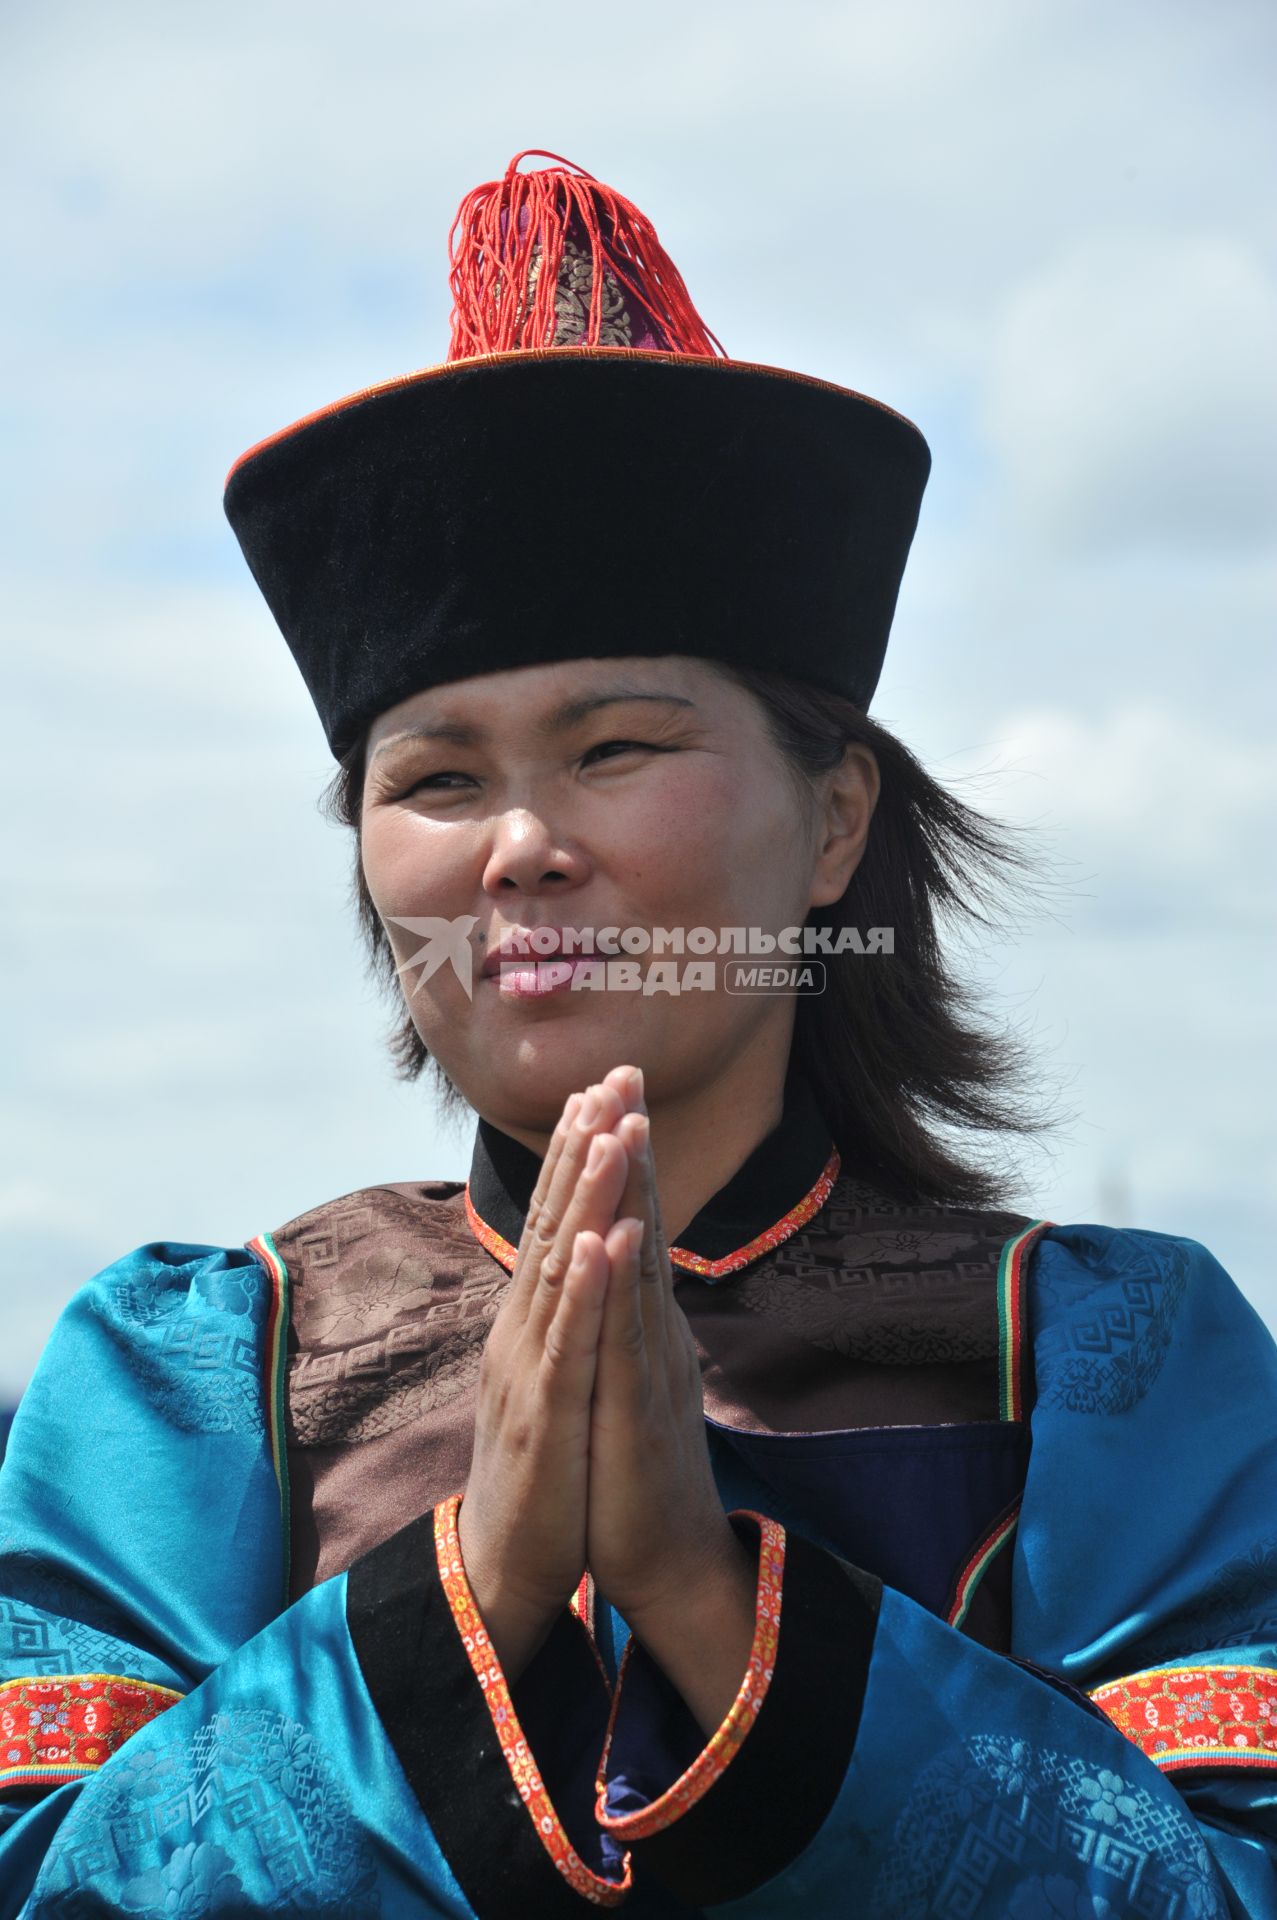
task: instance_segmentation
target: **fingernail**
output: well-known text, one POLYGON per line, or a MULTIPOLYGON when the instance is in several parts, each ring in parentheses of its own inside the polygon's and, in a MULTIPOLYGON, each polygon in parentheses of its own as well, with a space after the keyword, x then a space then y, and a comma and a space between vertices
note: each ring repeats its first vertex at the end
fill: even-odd
POLYGON ((604 1156, 603 1137, 599 1136, 592 1141, 587 1158, 586 1167, 587 1173, 593 1173, 597 1171, 602 1162, 604 1156))
POLYGON ((644 1087, 644 1080, 642 1070, 634 1067, 629 1074, 629 1087, 631 1098, 642 1100, 644 1087))
POLYGON ((584 1097, 578 1117, 582 1123, 587 1125, 592 1124, 597 1117, 599 1106, 598 1090, 594 1087, 590 1087, 584 1097))

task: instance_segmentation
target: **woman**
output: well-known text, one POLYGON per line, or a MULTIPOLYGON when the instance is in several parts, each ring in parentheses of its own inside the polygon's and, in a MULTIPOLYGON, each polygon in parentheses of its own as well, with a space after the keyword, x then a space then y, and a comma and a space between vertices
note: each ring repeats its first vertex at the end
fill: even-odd
POLYGON ((64 1314, 20 1410, 0 1484, 2 1913, 557 1915, 620 1904, 637 1916, 1277 1915, 1272 1779, 1277 1760, 1277 1350, 1210 1253, 1178 1236, 1035 1221, 997 1207, 998 1183, 935 1129, 1025 1125, 1010 1096, 1014 1057, 974 1023, 935 938, 941 908, 970 910, 1019 856, 867 717, 928 465, 920 434, 886 407, 817 380, 726 360, 638 211, 567 163, 520 175, 520 157, 461 207, 449 362, 311 415, 235 463, 226 511, 310 689, 340 768, 330 804, 357 831, 356 895, 377 968, 402 984, 401 1069, 431 1069, 478 1117, 470 1180, 392 1183, 342 1196, 236 1248, 148 1243, 97 1274, 64 1314))

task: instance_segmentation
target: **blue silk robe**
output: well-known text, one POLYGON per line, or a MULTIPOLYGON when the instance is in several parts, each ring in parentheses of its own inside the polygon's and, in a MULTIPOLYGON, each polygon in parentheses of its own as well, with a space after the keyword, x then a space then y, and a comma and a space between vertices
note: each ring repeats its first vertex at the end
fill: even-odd
POLYGON ((1116 1915, 1277 1920, 1277 1347, 1211 1253, 1193 1240, 1145 1231, 1041 1224, 1008 1254, 1022 1276, 1008 1297, 1037 1381, 1022 1501, 986 1549, 1012 1553, 1012 1647, 1000 1654, 960 1631, 961 1606, 944 1611, 798 1528, 709 1432, 725 1508, 758 1557, 758 1620, 750 1666, 728 1718, 709 1742, 620 1616, 585 1586, 513 1689, 486 1644, 455 1547, 455 1496, 290 1603, 288 1483, 281 1411, 288 1272, 267 1234, 236 1248, 150 1242, 95 1275, 63 1314, 18 1411, 0 1478, 0 1916, 154 1915, 557 1916, 609 1905, 668 1920, 709 1912, 731 1920, 1097 1920, 1116 1915))

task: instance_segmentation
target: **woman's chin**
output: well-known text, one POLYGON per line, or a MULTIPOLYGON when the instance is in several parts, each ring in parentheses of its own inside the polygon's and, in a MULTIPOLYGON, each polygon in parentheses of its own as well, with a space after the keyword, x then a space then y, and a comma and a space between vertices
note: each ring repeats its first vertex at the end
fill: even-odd
POLYGON ((511 1108, 527 1109, 527 1125, 538 1124, 533 1115, 549 1115, 547 1126, 552 1129, 569 1094, 603 1078, 615 1066, 638 1064, 650 1075, 657 1067, 663 1050, 658 1044, 645 1044, 629 1022, 607 1020, 583 1012, 570 1020, 534 1020, 507 1038, 495 1061, 492 1092, 511 1108))

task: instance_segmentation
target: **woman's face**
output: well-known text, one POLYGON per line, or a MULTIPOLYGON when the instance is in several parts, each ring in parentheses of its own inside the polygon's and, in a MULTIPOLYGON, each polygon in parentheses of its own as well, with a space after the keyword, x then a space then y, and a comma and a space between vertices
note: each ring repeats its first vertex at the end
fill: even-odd
POLYGON ((420 961, 399 976, 421 1040, 474 1108, 498 1126, 549 1133, 568 1094, 624 1062, 643 1067, 649 1105, 692 1097, 748 1054, 785 1062, 795 1007, 792 996, 724 991, 731 955, 649 951, 631 956, 642 978, 663 961, 679 980, 694 961, 713 967, 714 987, 675 994, 586 985, 580 962, 537 975, 535 957, 492 970, 502 936, 533 930, 760 928, 769 933, 803 922, 811 906, 839 898, 859 856, 877 788, 873 758, 859 749, 829 808, 806 809, 753 696, 697 658, 672 654, 658 658, 583 659, 493 673, 424 690, 378 716, 370 731, 361 828, 364 875, 401 969, 430 942, 433 972, 420 961), (448 958, 449 938, 468 943, 473 957, 471 991, 448 958), (457 930, 402 927, 403 918, 464 923, 457 930))

